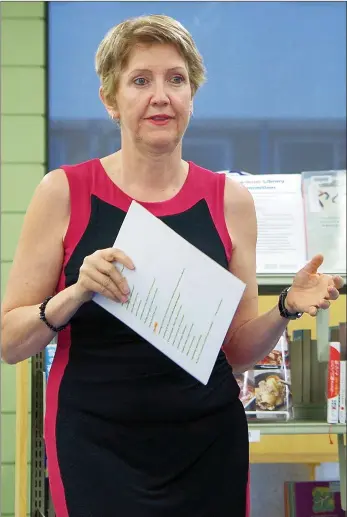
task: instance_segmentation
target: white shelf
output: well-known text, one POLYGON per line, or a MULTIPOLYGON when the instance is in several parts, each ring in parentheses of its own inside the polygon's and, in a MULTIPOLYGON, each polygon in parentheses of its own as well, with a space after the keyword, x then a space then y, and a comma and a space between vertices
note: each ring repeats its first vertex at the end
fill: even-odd
POLYGON ((315 434, 328 434, 341 435, 346 434, 346 425, 342 424, 329 424, 325 422, 307 421, 289 421, 285 422, 249 422, 248 426, 250 430, 260 430, 261 435, 292 435, 315 434))
POLYGON ((275 285, 286 285, 290 286, 291 285, 293 280, 294 274, 291 275, 289 274, 278 275, 274 274, 259 274, 258 273, 257 278, 258 285, 270 285, 268 286, 275 285))
MULTIPOLYGON (((290 274, 289 273, 285 274, 258 274, 257 277, 258 285, 270 285, 268 286, 275 285, 273 286, 280 285, 286 285, 290 286, 292 283, 295 273, 290 274)), ((341 274, 344 280, 344 281, 346 285, 346 276, 345 274, 341 274)))

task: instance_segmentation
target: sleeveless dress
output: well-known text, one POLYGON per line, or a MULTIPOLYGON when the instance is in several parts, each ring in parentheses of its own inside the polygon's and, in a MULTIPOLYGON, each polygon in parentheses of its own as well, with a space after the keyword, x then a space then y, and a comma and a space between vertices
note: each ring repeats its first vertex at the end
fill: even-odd
MULTIPOLYGON (((222 349, 219 354, 208 384, 204 386, 120 321, 92 301, 83 305, 72 318, 68 327, 59 333, 57 349, 48 381, 46 400, 45 433, 50 489, 57 517, 245 517, 249 459, 247 421, 239 397, 239 388, 222 349)), ((75 283, 84 258, 97 250, 112 247, 132 199, 117 187, 107 175, 99 159, 72 166, 63 166, 70 188, 71 216, 64 244, 65 255, 57 292, 75 283)), ((190 162, 188 176, 181 190, 171 200, 141 204, 175 231, 226 269, 232 250, 224 216, 224 197, 225 175, 211 172, 190 162)))

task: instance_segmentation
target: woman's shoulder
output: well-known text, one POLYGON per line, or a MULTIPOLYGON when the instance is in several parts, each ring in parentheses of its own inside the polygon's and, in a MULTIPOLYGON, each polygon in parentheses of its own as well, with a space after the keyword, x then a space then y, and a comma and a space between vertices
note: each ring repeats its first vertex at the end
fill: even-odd
POLYGON ((227 171, 214 171, 205 168, 191 161, 189 163, 192 171, 195 173, 195 178, 199 179, 205 182, 209 180, 212 182, 214 182, 225 185, 225 198, 233 201, 238 200, 242 205, 244 202, 248 203, 254 200, 253 199, 248 189, 238 181, 227 171))
POLYGON ((66 176, 62 168, 58 168, 47 172, 41 180, 36 189, 41 195, 46 196, 51 196, 56 199, 60 199, 68 195, 68 184, 66 176))
POLYGON ((70 196, 71 183, 77 183, 81 186, 81 183, 88 183, 88 171, 91 171, 96 165, 96 159, 92 159, 84 162, 68 165, 61 165, 57 168, 50 171, 44 176, 37 187, 37 191, 44 197, 50 197, 61 201, 68 200, 70 196))
POLYGON ((189 160, 190 170, 193 174, 192 174, 195 183, 204 187, 204 191, 207 187, 212 189, 214 184, 218 188, 220 185, 223 186, 225 181, 225 174, 208 169, 197 164, 189 160))
POLYGON ((226 175, 224 200, 225 214, 227 219, 235 216, 243 219, 246 217, 253 217, 255 213, 255 208, 253 196, 245 186, 234 178, 226 175))
POLYGON ((220 172, 216 172, 209 169, 203 167, 192 161, 187 162, 189 163, 190 168, 196 172, 201 174, 202 175, 213 178, 219 177, 221 173, 220 172))
POLYGON ((98 158, 94 158, 85 161, 74 164, 63 164, 59 166, 59 169, 63 171, 68 174, 79 175, 86 177, 86 173, 88 172, 92 172, 99 165, 100 161, 98 158))

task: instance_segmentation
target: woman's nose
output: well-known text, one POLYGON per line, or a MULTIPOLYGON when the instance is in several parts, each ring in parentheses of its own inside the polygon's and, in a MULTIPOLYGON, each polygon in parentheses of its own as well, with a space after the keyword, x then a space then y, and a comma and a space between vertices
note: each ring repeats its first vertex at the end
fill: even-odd
POLYGON ((153 89, 151 101, 152 104, 161 105, 165 105, 169 103, 170 102, 168 94, 166 88, 166 84, 161 81, 157 81, 153 86, 153 89))

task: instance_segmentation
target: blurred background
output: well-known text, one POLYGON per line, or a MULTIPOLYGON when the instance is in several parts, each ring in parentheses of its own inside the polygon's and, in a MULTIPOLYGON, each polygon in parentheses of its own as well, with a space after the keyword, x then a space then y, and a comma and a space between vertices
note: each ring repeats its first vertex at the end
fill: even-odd
POLYGON ((146 2, 50 2, 48 14, 49 38, 48 55, 49 83, 49 167, 54 168, 63 163, 75 163, 114 152, 120 145, 119 132, 108 118, 98 96, 98 79, 94 71, 94 58, 99 42, 112 26, 129 17, 154 13, 167 14, 179 20, 192 34, 205 62, 208 81, 196 95, 193 118, 184 140, 184 157, 212 170, 241 169, 254 173, 291 173, 306 170, 346 169, 346 37, 345 2, 146 2))

